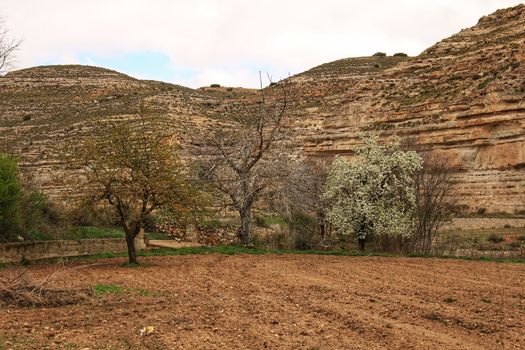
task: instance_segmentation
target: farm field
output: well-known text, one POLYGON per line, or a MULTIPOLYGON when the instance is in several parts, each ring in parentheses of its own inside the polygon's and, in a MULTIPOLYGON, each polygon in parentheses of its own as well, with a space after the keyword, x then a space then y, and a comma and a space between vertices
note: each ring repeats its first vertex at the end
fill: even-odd
MULTIPOLYGON (((384 257, 347 257, 312 255, 234 255, 208 254, 164 257, 141 257, 142 266, 134 268, 122 266, 126 259, 98 259, 93 265, 71 270, 57 279, 56 287, 91 288, 94 293, 92 299, 78 305, 43 308, 25 308, 0 305, 0 349, 319 349, 520 349, 525 347, 525 264, 445 259, 384 257), (147 326, 155 327, 152 335, 140 336, 140 329, 147 326)), ((53 271, 55 265, 33 265, 28 268, 36 281, 53 271)), ((0 277, 14 273, 12 266, 0 270, 0 277)), ((75 266, 94 262, 82 260, 74 262, 75 266)))

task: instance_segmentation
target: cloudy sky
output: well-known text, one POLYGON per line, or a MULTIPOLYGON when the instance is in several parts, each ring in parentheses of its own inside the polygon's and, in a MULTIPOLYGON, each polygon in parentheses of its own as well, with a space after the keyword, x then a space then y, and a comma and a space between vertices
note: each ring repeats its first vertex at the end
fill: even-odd
POLYGON ((242 0, 20 0, 1 0, 0 10, 12 37, 24 39, 17 57, 17 68, 48 64, 80 63, 111 68, 138 78, 154 79, 195 87, 218 83, 223 85, 253 87, 258 86, 258 71, 269 72, 275 79, 300 72, 325 62, 352 56, 367 56, 381 50, 388 53, 405 52, 414 56, 436 42, 476 23, 479 18, 498 9, 513 6, 523 2, 517 0, 242 0))

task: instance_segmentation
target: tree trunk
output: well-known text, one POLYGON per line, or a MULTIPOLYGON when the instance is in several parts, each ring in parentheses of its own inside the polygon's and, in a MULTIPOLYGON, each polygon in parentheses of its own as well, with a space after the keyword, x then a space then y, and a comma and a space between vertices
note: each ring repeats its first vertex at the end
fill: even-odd
POLYGON ((251 225, 252 223, 251 208, 247 208, 239 211, 241 221, 241 225, 237 232, 240 243, 244 246, 251 246, 251 225))
POLYGON ((135 237, 136 237, 138 232, 136 234, 135 230, 129 230, 131 231, 126 231, 126 239, 128 254, 129 264, 134 264, 138 265, 137 252, 136 254, 135 237))
POLYGON ((360 251, 363 252, 365 251, 365 239, 363 238, 358 238, 358 246, 360 251))

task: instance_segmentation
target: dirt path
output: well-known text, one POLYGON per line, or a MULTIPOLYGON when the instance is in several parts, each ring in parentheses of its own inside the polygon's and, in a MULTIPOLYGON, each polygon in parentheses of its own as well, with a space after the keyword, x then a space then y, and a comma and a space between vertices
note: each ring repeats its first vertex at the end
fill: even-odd
MULTIPOLYGON (((72 286, 91 286, 95 284, 111 284, 133 289, 122 293, 98 295, 91 304, 45 309, 0 308, 0 348, 41 349, 45 347, 69 349, 235 349, 525 349, 525 266, 521 264, 505 264, 452 260, 406 258, 310 256, 290 255, 240 255, 230 256, 214 254, 143 259, 149 266, 132 269, 120 266, 124 260, 101 260, 102 265, 79 270, 62 284, 72 286), (143 338, 139 337, 139 328, 149 325, 156 326, 155 334, 143 338)), ((35 266, 30 269, 37 276, 42 276, 53 267, 35 266)))
POLYGON ((202 244, 190 242, 184 242, 172 240, 149 240, 148 242, 148 246, 153 247, 165 248, 176 249, 186 247, 197 247, 202 246, 202 244))

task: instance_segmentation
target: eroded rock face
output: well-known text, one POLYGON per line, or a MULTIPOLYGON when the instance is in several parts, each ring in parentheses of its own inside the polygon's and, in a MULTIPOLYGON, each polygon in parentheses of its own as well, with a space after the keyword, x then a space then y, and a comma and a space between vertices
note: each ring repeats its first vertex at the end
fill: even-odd
POLYGON ((525 209, 525 7, 521 5, 482 18, 477 25, 440 42, 414 58, 361 58, 342 60, 318 67, 292 78, 300 87, 303 99, 293 125, 301 130, 305 154, 318 157, 331 157, 336 154, 349 154, 356 141, 356 131, 364 129, 376 129, 387 135, 395 133, 404 139, 409 138, 433 151, 446 153, 460 168, 457 177, 462 202, 472 212, 484 207, 489 211, 519 212, 525 209))
MULTIPOLYGON (((446 153, 460 168, 457 174, 458 187, 463 203, 470 212, 484 207, 488 212, 517 212, 525 210, 525 6, 521 5, 481 18, 478 24, 436 44, 417 57, 369 57, 345 59, 325 64, 291 78, 301 95, 290 125, 296 131, 295 146, 309 156, 331 159, 335 154, 350 154, 359 130, 379 130, 386 136, 393 134, 416 141, 431 151, 446 153)), ((226 108, 253 109, 256 91, 246 89, 218 88, 191 89, 166 83, 138 80, 110 70, 85 66, 47 66, 16 71, 0 78, 0 141, 4 148, 21 156, 23 168, 35 174, 37 185, 53 197, 69 190, 60 180, 64 169, 59 157, 62 140, 89 135, 91 118, 133 120, 142 102, 147 104, 163 117, 164 127, 172 131, 186 158, 206 153, 205 136, 219 124, 226 108)))
POLYGON ((94 119, 109 120, 121 120, 127 122, 135 121, 142 104, 148 105, 148 115, 162 115, 162 126, 173 131, 175 140, 182 143, 182 149, 187 150, 191 144, 199 144, 201 135, 209 132, 216 122, 205 116, 204 109, 213 108, 218 102, 216 97, 199 91, 167 83, 138 80, 111 70, 94 67, 74 65, 37 67, 13 72, 0 79, 0 144, 3 149, 20 156, 22 169, 34 176, 36 185, 52 197, 58 198, 69 190, 64 184, 64 164, 61 154, 64 141, 89 136, 94 119))

